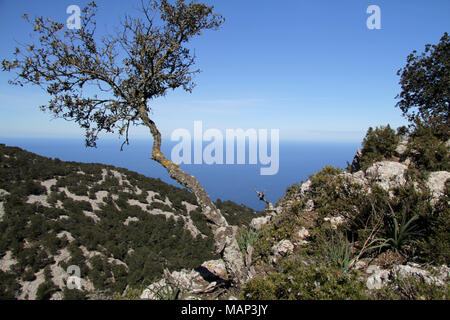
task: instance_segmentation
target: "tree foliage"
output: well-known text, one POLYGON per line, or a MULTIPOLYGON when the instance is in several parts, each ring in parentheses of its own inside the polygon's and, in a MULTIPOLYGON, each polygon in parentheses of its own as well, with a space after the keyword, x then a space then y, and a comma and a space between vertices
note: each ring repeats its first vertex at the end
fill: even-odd
POLYGON ((96 35, 96 25, 95 16, 98 7, 93 1, 81 10, 81 28, 72 30, 65 29, 64 24, 41 17, 31 18, 27 15, 22 16, 32 25, 34 31, 38 36, 38 42, 29 44, 15 50, 13 61, 3 60, 2 66, 5 71, 17 70, 17 77, 9 83, 21 86, 28 83, 39 85, 53 97, 48 104, 40 108, 51 112, 54 116, 77 122, 86 132, 86 144, 94 147, 100 131, 113 132, 118 130, 120 134, 127 134, 131 124, 140 124, 139 108, 151 109, 147 104, 151 100, 166 94, 169 89, 181 88, 190 92, 194 86, 192 75, 200 71, 192 69, 196 58, 186 45, 192 38, 201 34, 203 30, 216 29, 225 21, 221 16, 212 13, 213 8, 203 4, 192 2, 186 5, 183 0, 179 0, 173 5, 167 0, 157 0, 147 4, 142 2, 141 15, 136 17, 125 16, 120 28, 115 35, 108 35, 101 38, 96 35), (86 94, 88 87, 97 89, 98 94, 90 95, 86 94))
POLYGON ((401 76, 400 83, 402 90, 396 98, 400 99, 397 105, 406 117, 411 121, 420 121, 437 128, 443 134, 448 135, 449 125, 450 83, 450 37, 446 32, 436 45, 427 44, 423 53, 418 55, 415 50, 407 58, 407 63, 405 67, 398 70, 397 74, 401 76))

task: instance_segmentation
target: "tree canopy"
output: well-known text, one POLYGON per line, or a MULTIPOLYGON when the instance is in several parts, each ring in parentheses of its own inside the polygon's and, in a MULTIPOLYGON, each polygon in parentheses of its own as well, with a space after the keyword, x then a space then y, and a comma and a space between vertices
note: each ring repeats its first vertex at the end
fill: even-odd
POLYGON ((201 34, 203 30, 216 29, 224 22, 223 16, 213 13, 213 7, 193 1, 186 4, 184 0, 177 0, 173 5, 167 0, 157 0, 146 3, 142 0, 140 16, 133 17, 126 15, 115 35, 108 35, 100 38, 95 35, 96 28, 95 15, 97 6, 93 1, 82 10, 80 29, 66 30, 64 24, 40 17, 31 19, 25 14, 24 19, 30 22, 39 38, 38 43, 15 49, 15 57, 12 61, 4 60, 1 65, 5 71, 18 70, 16 79, 9 82, 18 85, 29 83, 39 85, 53 97, 48 104, 41 107, 58 117, 77 122, 86 132, 86 146, 94 146, 100 132, 117 132, 124 137, 124 144, 128 142, 129 125, 143 125, 148 127, 153 138, 152 159, 164 166, 172 178, 193 192, 205 218, 213 231, 217 252, 221 254, 233 283, 242 285, 248 276, 235 235, 237 231, 229 224, 196 178, 186 173, 176 164, 168 160, 161 151, 162 136, 150 115, 150 102, 154 99, 165 95, 169 89, 181 88, 189 92, 195 87, 191 76, 200 71, 192 68, 196 59, 187 45, 192 38, 201 34), (96 94, 88 95, 86 88, 96 86, 96 94))
POLYGON ((193 2, 186 4, 181 0, 172 5, 168 0, 157 0, 147 4, 141 1, 141 15, 136 17, 126 15, 115 35, 107 35, 101 38, 96 35, 96 26, 95 15, 98 7, 93 1, 81 11, 81 25, 79 29, 66 29, 62 23, 40 17, 32 19, 26 14, 22 17, 31 24, 40 41, 15 49, 13 61, 3 60, 2 65, 4 71, 17 70, 17 77, 9 82, 18 85, 29 83, 39 85, 53 97, 48 104, 40 108, 51 112, 54 116, 77 122, 86 132, 86 144, 94 147, 100 131, 113 132, 117 131, 128 139, 128 130, 131 124, 139 124, 140 116, 139 107, 149 111, 148 101, 165 95, 169 89, 181 88, 190 92, 194 86, 192 75, 200 71, 192 69, 196 58, 186 45, 192 38, 201 34, 203 30, 218 28, 224 21, 223 17, 212 12, 213 8, 202 4, 193 2), (86 89, 90 86, 96 86, 98 94, 88 95, 86 89))
POLYGON ((434 127, 443 134, 447 135, 449 130, 450 79, 450 47, 449 36, 446 32, 436 45, 427 44, 423 53, 419 54, 415 51, 408 56, 406 66, 398 70, 397 74, 401 77, 400 82, 402 92, 395 98, 400 99, 397 105, 409 121, 418 122, 434 127))

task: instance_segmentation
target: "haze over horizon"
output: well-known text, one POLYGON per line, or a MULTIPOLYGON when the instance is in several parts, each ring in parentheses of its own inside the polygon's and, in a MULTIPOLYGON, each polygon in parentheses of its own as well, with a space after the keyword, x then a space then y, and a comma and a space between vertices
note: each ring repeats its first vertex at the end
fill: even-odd
MULTIPOLYGON (((197 57, 197 67, 203 71, 194 78, 197 85, 192 94, 177 90, 153 102, 154 119, 166 140, 177 127, 192 130, 194 121, 201 120, 206 128, 280 129, 280 140, 315 141, 342 141, 360 142, 369 126, 373 127, 389 123, 394 127, 406 124, 399 109, 395 107, 395 96, 400 90, 396 71, 405 64, 407 56, 414 50, 422 53, 425 43, 436 43, 449 27, 450 1, 347 1, 343 3, 334 1, 211 1, 205 1, 226 18, 225 24, 217 31, 208 31, 190 44, 197 57), (381 8, 381 30, 369 30, 366 25, 368 6, 375 4, 381 8)), ((42 89, 34 86, 14 87, 7 84, 14 74, 0 72, 0 137, 46 137, 75 138, 85 135, 77 125, 60 119, 52 120, 49 114, 41 112, 38 107, 48 101, 48 96, 42 89)), ((26 44, 31 27, 20 17, 27 12, 31 17, 43 15, 62 22, 67 19, 66 8, 74 3, 82 7, 90 1, 57 1, 45 0, 37 2, 14 2, 0 1, 0 23, 2 39, 0 51, 2 57, 10 58, 18 42, 26 44)), ((108 1, 97 1, 98 9, 97 19, 99 36, 112 31, 125 12, 134 14, 139 1, 108 1)), ((131 138, 151 138, 146 128, 131 128, 131 138)), ((118 138, 108 134, 106 138, 118 138)))

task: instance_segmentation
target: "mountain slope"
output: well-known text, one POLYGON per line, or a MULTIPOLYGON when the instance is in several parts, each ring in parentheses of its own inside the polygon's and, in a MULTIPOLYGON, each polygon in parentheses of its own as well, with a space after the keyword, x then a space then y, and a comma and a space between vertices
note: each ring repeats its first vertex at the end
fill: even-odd
MULTIPOLYGON (((172 186, 157 179, 149 178, 128 170, 107 165, 65 162, 36 155, 15 147, 0 145, 0 298, 38 299, 59 298, 81 298, 85 295, 101 292, 105 296, 121 293, 128 287, 142 287, 161 276, 164 268, 174 269, 198 267, 205 260, 216 258, 211 232, 202 217, 194 196, 189 191, 172 186), (69 266, 79 267, 82 290, 67 290, 65 283, 69 266)), ((230 223, 237 225, 247 225, 258 213, 247 207, 227 201, 218 201, 218 205, 230 223)))

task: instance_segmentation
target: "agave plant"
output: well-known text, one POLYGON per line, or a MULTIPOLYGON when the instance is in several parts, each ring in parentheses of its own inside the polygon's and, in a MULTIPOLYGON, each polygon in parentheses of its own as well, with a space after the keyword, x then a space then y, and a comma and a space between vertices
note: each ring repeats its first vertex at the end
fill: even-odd
POLYGON ((248 245, 254 247, 255 244, 259 237, 259 233, 258 231, 251 228, 249 229, 245 229, 241 231, 239 235, 238 242, 240 248, 243 253, 246 253, 248 245))
POLYGON ((157 300, 182 300, 195 298, 197 297, 193 294, 187 294, 189 293, 182 294, 182 288, 179 287, 173 284, 167 283, 163 285, 156 286, 153 288, 148 288, 152 293, 157 300))
POLYGON ((377 240, 382 242, 382 243, 372 248, 380 248, 380 250, 385 247, 390 247, 397 251, 401 250, 404 245, 409 242, 412 236, 415 236, 421 234, 417 230, 417 225, 413 223, 420 218, 417 214, 413 216, 407 220, 406 214, 402 211, 400 224, 391 206, 389 206, 391 211, 392 219, 392 223, 389 224, 388 231, 392 237, 377 239, 377 240))
POLYGON ((331 241, 327 247, 327 257, 331 265, 336 266, 342 273, 348 270, 352 264, 353 261, 352 256, 352 244, 348 241, 346 237, 340 236, 337 239, 333 237, 331 241))

